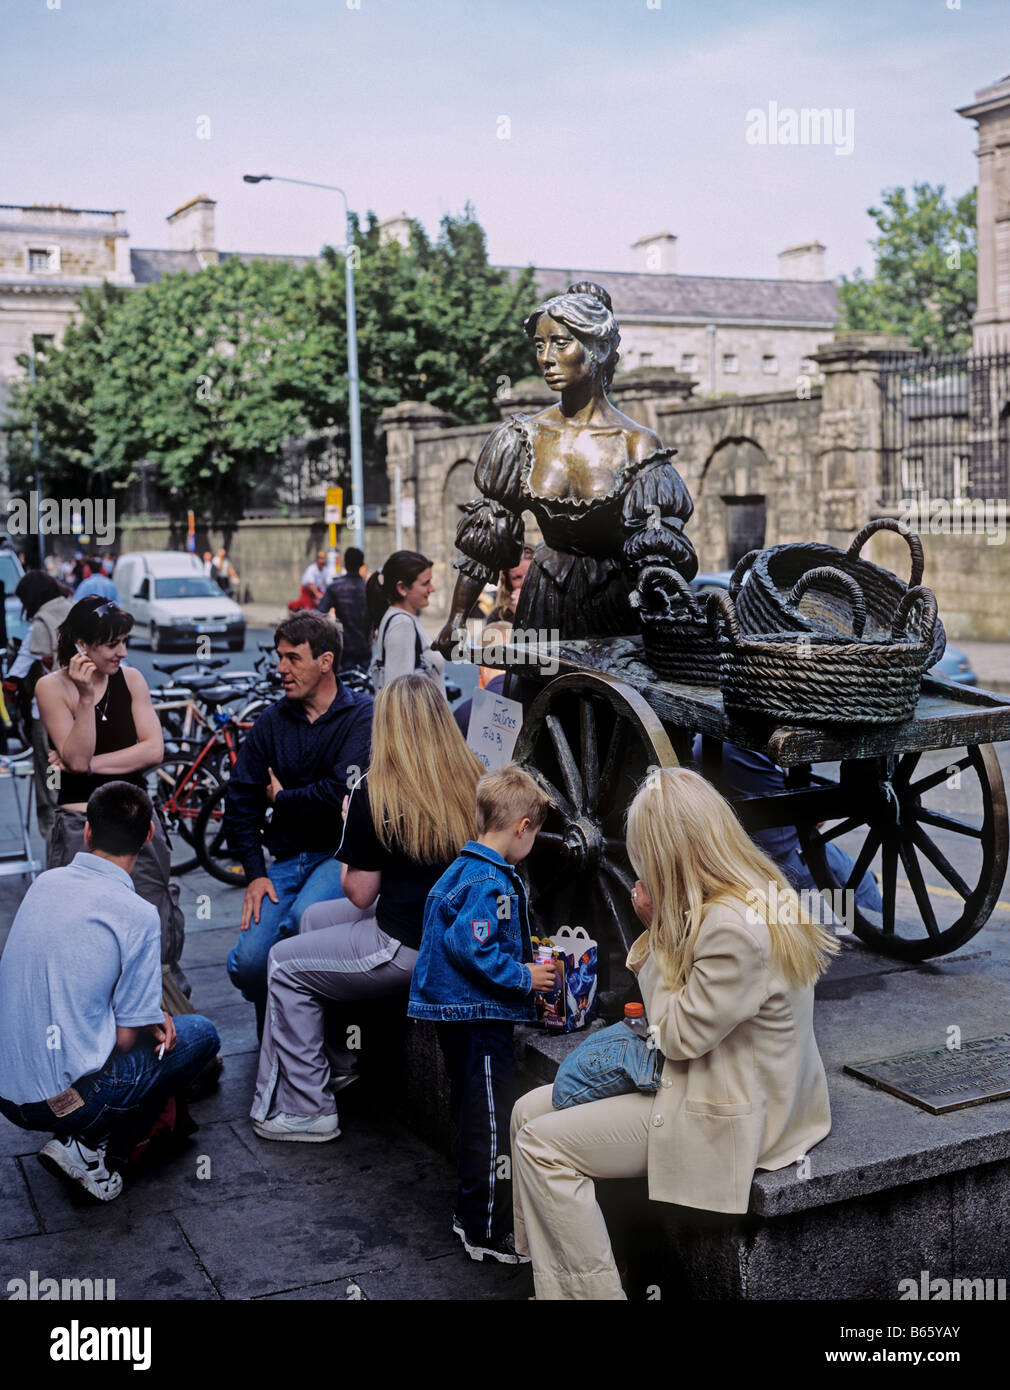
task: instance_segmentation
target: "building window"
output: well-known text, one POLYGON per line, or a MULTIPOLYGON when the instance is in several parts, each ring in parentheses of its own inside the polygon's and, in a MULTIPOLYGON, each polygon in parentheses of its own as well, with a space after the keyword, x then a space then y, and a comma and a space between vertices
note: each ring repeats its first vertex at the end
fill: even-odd
POLYGON ((27 265, 30 273, 58 272, 60 268, 60 252, 59 247, 52 246, 43 248, 28 248, 27 253, 27 265))
POLYGON ((739 372, 738 356, 735 354, 727 354, 722 355, 722 369, 724 373, 730 374, 739 372))
POLYGON ((925 488, 924 460, 922 456, 912 456, 901 459, 901 474, 902 486, 906 493, 913 491, 922 492, 925 488))
POLYGON ((777 356, 766 354, 762 358, 762 370, 764 374, 777 374, 779 367, 777 356))
POLYGON ((698 359, 697 354, 691 353, 682 354, 680 366, 682 371, 687 372, 694 372, 698 370, 698 359))
POLYGON ((653 352, 640 352, 640 366, 651 366, 653 362, 653 352))
POLYGON ((968 500, 971 496, 971 487, 969 474, 971 461, 970 455, 955 455, 953 462, 953 501, 968 500))
POLYGON ((799 371, 804 374, 814 374, 817 370, 816 365, 812 358, 803 356, 800 360, 799 371))

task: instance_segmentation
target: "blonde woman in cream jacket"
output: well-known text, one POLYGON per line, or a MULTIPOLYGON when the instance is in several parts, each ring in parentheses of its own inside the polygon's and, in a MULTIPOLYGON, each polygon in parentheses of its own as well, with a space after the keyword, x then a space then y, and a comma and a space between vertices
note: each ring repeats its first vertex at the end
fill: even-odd
POLYGON ((803 915, 798 899, 775 864, 748 839, 729 804, 699 774, 678 767, 651 774, 629 809, 627 847, 637 878, 632 903, 646 930, 632 946, 627 965, 637 976, 653 1039, 666 1060, 656 1094, 636 1092, 553 1111, 550 1086, 535 1089, 516 1104, 512 1124, 516 1248, 531 1255, 537 1295, 541 1299, 624 1299, 593 1179, 648 1176, 650 1199, 719 1212, 745 1213, 755 1169, 778 1169, 796 1161, 830 1132, 826 1079, 813 1031, 813 985, 838 947, 832 936, 803 915))

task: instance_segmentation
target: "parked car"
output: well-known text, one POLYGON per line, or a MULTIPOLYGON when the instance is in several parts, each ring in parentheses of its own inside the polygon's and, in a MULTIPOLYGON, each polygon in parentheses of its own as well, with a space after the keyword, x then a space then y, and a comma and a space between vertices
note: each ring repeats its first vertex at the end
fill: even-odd
POLYGON ((162 552, 142 551, 122 555, 115 567, 112 580, 121 594, 122 607, 133 615, 138 635, 147 637, 152 652, 160 652, 174 644, 193 648, 198 636, 225 637, 230 651, 242 651, 245 641, 245 620, 239 606, 225 595, 217 584, 204 574, 202 562, 194 555, 183 552, 162 552))
MULTIPOLYGON (((943 656, 939 662, 930 669, 930 674, 935 674, 958 683, 974 686, 978 684, 978 678, 971 666, 967 655, 948 641, 943 656)), ((720 590, 728 590, 732 571, 719 572, 699 573, 691 582, 692 591, 701 596, 720 590)))

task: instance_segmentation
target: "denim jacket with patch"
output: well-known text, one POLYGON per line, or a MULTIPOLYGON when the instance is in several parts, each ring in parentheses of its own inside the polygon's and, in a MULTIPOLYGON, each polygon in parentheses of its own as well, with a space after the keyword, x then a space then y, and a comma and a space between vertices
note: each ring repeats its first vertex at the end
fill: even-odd
POLYGON ((412 979, 408 1011, 410 1017, 440 1021, 471 1021, 485 1019, 523 1021, 535 1018, 531 971, 526 963, 533 958, 526 892, 515 868, 489 847, 468 840, 458 857, 431 889, 425 905, 423 936, 412 979))

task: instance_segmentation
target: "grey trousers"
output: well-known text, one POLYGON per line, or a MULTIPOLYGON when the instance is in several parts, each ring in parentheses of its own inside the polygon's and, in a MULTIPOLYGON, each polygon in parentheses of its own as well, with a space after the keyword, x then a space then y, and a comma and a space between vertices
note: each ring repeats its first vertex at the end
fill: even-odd
POLYGON ((35 774, 34 778, 38 829, 43 838, 48 840, 58 802, 58 791, 49 785, 49 757, 50 745, 44 725, 40 719, 31 719, 31 736, 35 774))
POLYGON ((347 898, 317 903, 302 915, 298 935, 280 941, 271 949, 267 966, 268 998, 251 1119, 264 1121, 279 1113, 308 1117, 336 1112, 331 1087, 354 1075, 357 1060, 353 1048, 336 1050, 324 1044, 324 1001, 371 999, 401 993, 406 995, 418 953, 388 936, 379 928, 372 909, 357 909, 347 898))
MULTIPOLYGON (((155 817, 155 835, 151 842, 143 848, 137 860, 132 876, 137 893, 157 908, 161 920, 162 962, 170 967, 172 977, 187 998, 191 992, 191 986, 179 963, 184 948, 185 918, 179 903, 179 887, 170 880, 171 855, 161 823, 155 817)), ((47 869, 65 866, 71 862, 76 853, 86 849, 83 836, 86 817, 84 812, 58 806, 47 846, 47 869)))

